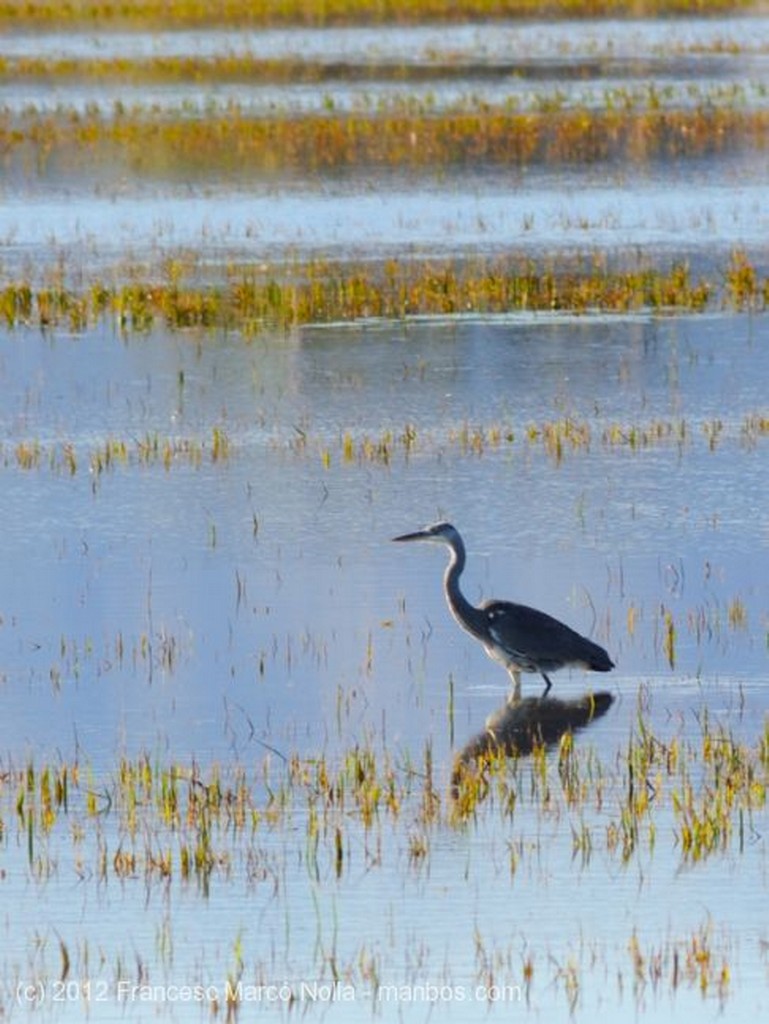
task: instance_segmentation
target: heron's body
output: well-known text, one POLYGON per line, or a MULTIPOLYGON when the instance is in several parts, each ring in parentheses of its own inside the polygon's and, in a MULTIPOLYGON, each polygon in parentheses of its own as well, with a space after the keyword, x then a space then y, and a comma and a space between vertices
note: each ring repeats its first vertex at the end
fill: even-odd
POLYGON ((450 550, 450 561, 444 576, 444 589, 449 608, 458 624, 482 643, 488 655, 506 668, 513 682, 513 698, 520 698, 520 673, 540 673, 545 680, 547 693, 551 685, 548 673, 567 666, 577 666, 596 671, 610 671, 614 666, 606 650, 549 615, 528 606, 505 601, 489 600, 476 607, 465 598, 459 587, 459 578, 465 566, 465 549, 461 536, 451 524, 442 522, 417 532, 396 537, 395 541, 428 541, 446 544, 450 550))

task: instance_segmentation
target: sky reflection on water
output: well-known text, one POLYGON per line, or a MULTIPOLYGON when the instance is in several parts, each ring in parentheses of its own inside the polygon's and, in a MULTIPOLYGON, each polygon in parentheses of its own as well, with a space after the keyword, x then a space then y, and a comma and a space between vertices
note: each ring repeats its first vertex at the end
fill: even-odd
POLYGON ((331 743, 326 717, 340 686, 359 688, 370 708, 403 708, 404 742, 417 743, 429 723, 407 711, 417 685, 440 695, 451 673, 467 702, 478 687, 502 696, 507 680, 449 621, 440 591, 443 556, 391 549, 388 537, 445 514, 465 532, 470 554, 466 588, 471 598, 506 595, 544 608, 610 645, 619 663, 616 685, 646 677, 672 684, 733 674, 748 683, 765 665, 763 596, 754 553, 767 547, 765 441, 743 437, 746 418, 762 409, 765 347, 761 320, 716 318, 439 323, 310 330, 294 341, 206 341, 155 336, 124 341, 99 331, 78 341, 27 336, 23 363, 9 358, 19 339, 6 336, 3 347, 5 485, 2 524, 7 550, 5 686, 20 718, 6 719, 13 735, 29 741, 51 698, 63 711, 48 726, 51 747, 87 713, 97 754, 125 736, 132 747, 152 746, 166 729, 217 757, 226 753, 225 700, 247 706, 263 728, 305 733, 310 743, 331 743), (115 467, 95 479, 88 469, 91 454, 108 438, 139 439, 152 436, 203 439, 201 465, 115 467), (74 447, 79 465, 77 474, 13 468, 13 447, 21 440, 74 447), (682 630, 675 674, 665 664, 658 633, 660 603, 703 617, 705 637, 682 630), (526 435, 529 428, 566 420, 588 425, 590 445, 565 450, 560 462, 526 435), (612 427, 650 429, 657 422, 674 428, 673 436, 638 448, 601 439, 612 427), (345 433, 356 447, 389 431, 395 440, 392 462, 342 457, 345 433), (498 429, 504 440, 474 456, 460 439, 475 428, 498 429), (222 464, 210 461, 211 436, 216 425, 226 430, 232 453, 222 464), (749 627, 729 629, 726 608, 736 596, 746 603, 749 627), (630 603, 643 610, 638 635, 628 637, 623 622, 630 603), (417 441, 407 454, 396 441, 410 423, 417 441), (716 417, 724 425, 712 451, 705 431, 716 417), (172 672, 157 666, 164 643, 174 655, 172 672), (153 635, 153 659, 138 654, 144 634, 153 635), (127 649, 120 665, 113 654, 118 635, 127 649))
MULTIPOLYGON (((107 321, 78 335, 0 329, 0 530, 4 551, 0 607, 0 885, 8 910, 0 922, 0 1013, 63 1021, 209 1018, 211 1005, 115 1000, 117 981, 212 985, 221 997, 228 976, 290 985, 353 976, 353 1002, 270 1003, 272 1017, 336 1020, 578 1020, 761 1019, 767 1013, 766 808, 757 795, 721 846, 700 861, 685 852, 670 790, 686 781, 675 774, 650 781, 652 810, 627 860, 616 832, 627 797, 626 751, 645 721, 667 757, 680 743, 700 752, 705 732, 757 748, 766 723, 769 331, 765 316, 522 316, 324 326, 253 340, 211 331, 125 335, 107 321), (612 675, 556 674, 554 693, 575 700, 591 685, 612 691, 613 707, 574 740, 592 792, 574 806, 565 797, 556 751, 544 763, 550 797, 536 797, 540 769, 528 758, 508 771, 515 798, 507 809, 494 793, 467 824, 426 826, 419 806, 429 753, 438 798, 446 800, 453 756, 507 697, 508 678, 451 620, 441 592, 444 552, 399 549, 389 538, 445 515, 468 543, 467 597, 518 599, 545 609, 605 645, 618 665, 612 675), (220 772, 225 788, 242 772, 260 815, 239 831, 227 816, 213 828, 216 868, 181 878, 181 851, 195 830, 159 821, 151 796, 138 802, 135 822, 112 806, 125 765, 179 766, 182 790, 220 772), (311 829, 313 767, 362 750, 386 763, 413 794, 396 815, 382 809, 368 828, 348 806, 311 829), (22 816, 34 793, 14 772, 66 764, 82 776, 50 828, 22 816), (75 999, 19 1005, 19 983, 62 977, 62 942, 68 946, 75 999), (376 984, 452 986, 468 998, 377 1003, 376 984), (288 806, 270 819, 270 786, 280 792, 294 754, 311 779, 288 787, 288 806), (477 997, 479 982, 520 987, 532 965, 531 992, 495 1005, 477 997), (105 984, 104 1003, 85 1005, 82 979, 105 984), (170 877, 146 867, 146 853, 173 858, 170 877), (702 963, 731 980, 701 987, 702 963), (121 855, 139 850, 139 867, 119 870, 121 855), (673 652, 664 644, 667 615, 676 626, 673 652), (229 448, 214 458, 217 431, 229 448)), ((132 259, 153 264, 191 244, 213 268, 228 260, 446 252, 644 250, 718 262, 735 245, 765 247, 764 156, 748 152, 679 165, 500 172, 483 169, 435 180, 400 177, 235 184, 114 180, 114 168, 96 168, 89 178, 8 167, 0 212, 3 274, 120 274, 132 259)), ((677 73, 718 72, 690 50, 736 41, 754 55, 723 61, 724 74, 762 74, 768 19, 726 19, 554 27, 266 34, 259 46, 327 59, 432 60, 434 45, 475 63, 521 51, 551 70, 578 52, 616 66, 623 53, 671 60, 677 73)), ((246 33, 142 36, 3 36, 0 53, 214 52, 254 42, 246 33)), ((539 693, 540 681, 524 676, 524 694, 539 693)))

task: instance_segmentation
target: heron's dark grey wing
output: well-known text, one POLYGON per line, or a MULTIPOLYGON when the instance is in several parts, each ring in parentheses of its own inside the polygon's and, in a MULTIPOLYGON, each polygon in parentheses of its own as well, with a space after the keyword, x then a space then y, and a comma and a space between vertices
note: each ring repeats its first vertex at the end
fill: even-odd
POLYGON ((541 671, 553 670, 568 664, 581 664, 598 671, 607 671, 614 666, 608 655, 601 647, 551 616, 534 608, 510 602, 490 600, 480 606, 492 635, 498 643, 512 654, 519 654, 541 671))

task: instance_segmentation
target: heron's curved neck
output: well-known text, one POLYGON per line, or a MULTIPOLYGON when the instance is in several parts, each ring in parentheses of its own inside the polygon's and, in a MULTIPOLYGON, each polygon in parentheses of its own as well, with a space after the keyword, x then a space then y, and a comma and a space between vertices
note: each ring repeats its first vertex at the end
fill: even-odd
POLYGON ((447 602, 453 615, 459 624, 468 631, 477 636, 484 634, 482 613, 470 603, 462 593, 459 587, 459 579, 464 569, 466 559, 464 546, 461 541, 451 546, 450 561, 445 571, 444 578, 444 585, 447 602))

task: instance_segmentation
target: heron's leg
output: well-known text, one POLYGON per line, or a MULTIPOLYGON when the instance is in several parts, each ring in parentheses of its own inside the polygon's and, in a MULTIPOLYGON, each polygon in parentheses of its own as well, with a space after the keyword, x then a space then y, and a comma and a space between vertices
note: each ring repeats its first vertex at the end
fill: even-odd
POLYGON ((547 695, 552 685, 551 681, 548 676, 545 672, 541 672, 540 674, 545 681, 546 685, 542 695, 543 699, 547 695))
POLYGON ((513 704, 518 703, 521 699, 521 674, 517 667, 511 666, 507 669, 513 684, 512 691, 508 697, 507 704, 513 704))

